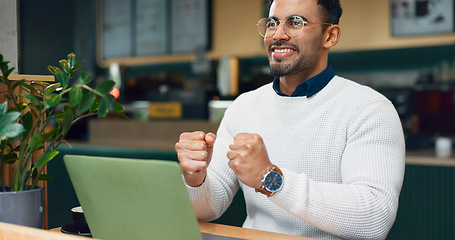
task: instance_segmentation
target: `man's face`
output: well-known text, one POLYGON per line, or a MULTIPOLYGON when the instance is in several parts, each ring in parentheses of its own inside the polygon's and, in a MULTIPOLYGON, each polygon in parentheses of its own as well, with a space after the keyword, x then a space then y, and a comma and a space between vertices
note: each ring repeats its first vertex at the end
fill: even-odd
MULTIPOLYGON (((272 74, 276 76, 282 76, 293 75, 304 71, 309 72, 313 69, 321 55, 322 45, 323 29, 320 24, 309 24, 305 26, 301 34, 296 37, 291 37, 286 34, 281 23, 272 38, 264 38, 264 42, 269 61, 272 74)), ((299 16, 310 23, 321 23, 320 12, 321 6, 317 5, 317 0, 275 0, 270 8, 269 17, 273 17, 283 22, 287 18, 293 16, 299 16)))

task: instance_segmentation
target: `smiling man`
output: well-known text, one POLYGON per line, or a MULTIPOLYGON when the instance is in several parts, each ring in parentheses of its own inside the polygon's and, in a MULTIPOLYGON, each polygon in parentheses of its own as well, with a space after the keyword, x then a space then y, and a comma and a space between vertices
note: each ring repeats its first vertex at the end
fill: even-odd
POLYGON ((247 210, 247 216, 243 227, 325 239, 384 239, 394 223, 404 174, 404 139, 400 120, 391 102, 372 89, 336 75, 328 63, 329 49, 336 45, 341 35, 341 29, 338 23, 342 11, 338 0, 274 0, 271 5, 268 17, 258 21, 259 34, 263 37, 272 75, 276 76, 273 82, 239 96, 227 110, 216 134, 200 132, 183 133, 175 147, 195 212, 200 220, 209 221, 220 217, 229 206, 238 189, 243 189, 247 210))

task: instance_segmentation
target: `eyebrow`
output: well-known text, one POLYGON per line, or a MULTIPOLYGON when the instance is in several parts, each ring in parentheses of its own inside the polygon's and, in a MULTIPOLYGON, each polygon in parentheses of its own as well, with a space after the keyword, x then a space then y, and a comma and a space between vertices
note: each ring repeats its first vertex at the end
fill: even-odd
MULTIPOLYGON (((285 19, 286 19, 298 16, 299 17, 301 17, 304 21, 309 22, 310 22, 308 19, 303 16, 302 16, 298 14, 290 14, 292 15, 288 15, 285 19)), ((276 16, 271 16, 267 18, 270 18, 276 21, 279 20, 276 16)))

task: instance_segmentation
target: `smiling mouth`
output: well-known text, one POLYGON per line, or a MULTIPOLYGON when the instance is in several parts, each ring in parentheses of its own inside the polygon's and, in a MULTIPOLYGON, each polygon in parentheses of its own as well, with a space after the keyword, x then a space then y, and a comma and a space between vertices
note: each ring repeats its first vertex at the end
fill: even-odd
POLYGON ((291 49, 273 49, 273 52, 280 53, 287 53, 294 52, 297 50, 291 49))

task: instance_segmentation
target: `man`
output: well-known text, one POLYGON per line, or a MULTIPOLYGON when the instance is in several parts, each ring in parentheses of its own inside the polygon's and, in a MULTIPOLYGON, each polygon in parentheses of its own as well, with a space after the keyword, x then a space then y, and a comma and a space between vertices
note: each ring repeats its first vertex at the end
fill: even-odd
POLYGON ((209 221, 218 218, 229 206, 236 192, 240 187, 244 192, 248 215, 242 227, 327 239, 385 239, 394 222, 404 174, 404 139, 399 117, 390 101, 372 89, 335 75, 328 62, 328 51, 339 41, 341 29, 337 24, 341 14, 339 0, 274 0, 271 5, 268 18, 259 21, 258 28, 263 37, 271 71, 276 76, 273 82, 238 97, 227 110, 216 134, 199 132, 183 133, 175 147, 195 212, 200 220, 209 221))

